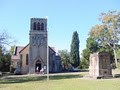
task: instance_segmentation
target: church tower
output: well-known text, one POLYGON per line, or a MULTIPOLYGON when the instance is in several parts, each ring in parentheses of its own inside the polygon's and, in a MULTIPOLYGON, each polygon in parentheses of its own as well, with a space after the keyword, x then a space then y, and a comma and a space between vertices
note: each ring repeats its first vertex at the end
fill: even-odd
MULTIPOLYGON (((29 73, 31 74, 36 73, 36 72, 41 70, 41 68, 45 68, 47 65, 47 18, 31 18, 30 30, 29 37, 30 42, 29 45, 30 43, 29 52, 29 73)), ((45 71, 46 73, 46 70, 45 71)))

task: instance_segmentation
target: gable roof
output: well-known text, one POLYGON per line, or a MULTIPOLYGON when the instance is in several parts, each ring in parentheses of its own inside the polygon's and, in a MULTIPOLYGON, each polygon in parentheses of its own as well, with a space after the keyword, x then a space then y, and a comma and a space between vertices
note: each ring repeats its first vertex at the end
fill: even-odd
POLYGON ((11 59, 19 59, 19 51, 20 51, 25 47, 21 46, 16 46, 14 50, 14 54, 12 55, 11 59))
POLYGON ((50 47, 49 45, 49 49, 51 49, 55 54, 56 52, 54 47, 50 47))
MULTIPOLYGON (((20 58, 14 55, 19 55, 23 50, 29 46, 29 45, 28 43, 25 47, 21 46, 16 46, 15 51, 15 53, 12 57, 16 59, 18 58, 20 58)), ((56 52, 54 47, 50 47, 49 45, 49 49, 51 49, 55 54, 56 52)))
POLYGON ((28 45, 29 47, 29 45, 28 43, 24 48, 19 51, 20 54, 28 45))

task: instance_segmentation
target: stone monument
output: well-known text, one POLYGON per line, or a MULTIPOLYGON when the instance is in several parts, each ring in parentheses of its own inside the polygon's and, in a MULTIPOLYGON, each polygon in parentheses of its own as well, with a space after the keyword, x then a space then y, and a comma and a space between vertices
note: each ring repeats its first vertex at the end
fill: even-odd
POLYGON ((95 53, 90 55, 90 60, 89 73, 89 77, 92 78, 96 79, 107 78, 111 78, 112 76, 112 71, 110 61, 110 54, 106 52, 98 52, 100 53, 95 53))

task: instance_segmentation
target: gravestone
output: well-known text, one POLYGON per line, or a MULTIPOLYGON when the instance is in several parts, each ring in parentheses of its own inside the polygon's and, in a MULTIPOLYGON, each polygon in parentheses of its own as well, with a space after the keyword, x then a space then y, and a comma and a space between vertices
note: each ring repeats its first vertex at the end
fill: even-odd
POLYGON ((110 61, 110 54, 106 52, 98 52, 100 53, 95 53, 90 55, 90 60, 89 73, 89 77, 97 79, 102 78, 108 78, 112 77, 112 71, 110 61))

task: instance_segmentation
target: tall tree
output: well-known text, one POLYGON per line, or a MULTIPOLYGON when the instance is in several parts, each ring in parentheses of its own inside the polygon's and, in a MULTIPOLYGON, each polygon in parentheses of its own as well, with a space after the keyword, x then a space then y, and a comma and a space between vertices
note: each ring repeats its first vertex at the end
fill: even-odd
POLYGON ((73 33, 71 46, 70 59, 70 63, 71 63, 73 67, 75 67, 79 66, 80 62, 79 51, 79 37, 77 31, 73 32, 73 33))
POLYGON ((96 25, 93 27, 92 28, 90 31, 89 35, 93 38, 97 40, 101 45, 101 46, 106 47, 110 46, 109 47, 113 49, 115 59, 116 67, 117 65, 116 51, 117 47, 115 46, 117 46, 120 39, 120 12, 116 13, 116 11, 110 11, 107 13, 101 13, 101 14, 99 18, 99 19, 102 23, 102 25, 96 25))

